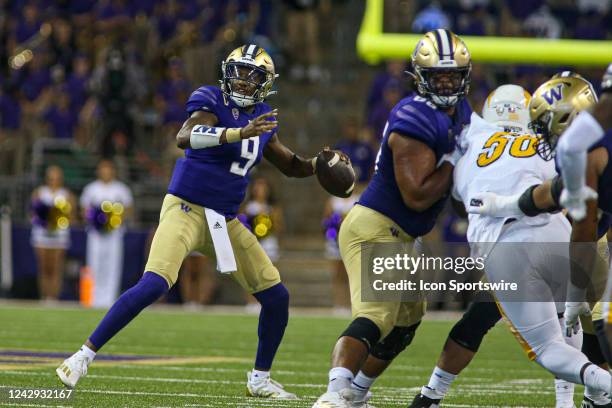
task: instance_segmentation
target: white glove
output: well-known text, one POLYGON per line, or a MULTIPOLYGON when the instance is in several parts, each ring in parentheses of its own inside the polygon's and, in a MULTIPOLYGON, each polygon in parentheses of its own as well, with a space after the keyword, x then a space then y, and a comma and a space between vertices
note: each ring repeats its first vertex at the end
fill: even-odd
POLYGON ((567 209, 570 216, 576 221, 580 221, 586 217, 586 201, 591 200, 596 200, 598 197, 598 193, 588 186, 584 186, 577 191, 571 192, 564 188, 560 197, 560 202, 561 206, 567 209))
POLYGON ((569 301, 565 303, 565 309, 564 313, 565 325, 566 337, 570 337, 574 334, 577 334, 580 328, 580 322, 579 317, 583 315, 587 316, 591 316, 591 311, 589 306, 587 302, 571 302, 569 301))
POLYGON ((467 212, 471 214, 477 214, 494 217, 519 217, 524 216, 518 205, 520 194, 511 196, 504 196, 489 192, 480 192, 482 193, 477 193, 471 197, 467 212))
POLYGON ((440 167, 444 162, 448 162, 455 167, 460 158, 464 155, 463 154, 459 148, 455 146, 455 149, 451 152, 443 155, 438 162, 436 167, 440 167))

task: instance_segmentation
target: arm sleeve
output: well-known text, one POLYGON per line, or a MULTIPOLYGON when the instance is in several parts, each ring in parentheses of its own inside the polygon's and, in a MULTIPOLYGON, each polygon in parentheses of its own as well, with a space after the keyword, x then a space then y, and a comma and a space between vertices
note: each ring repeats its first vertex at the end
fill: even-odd
POLYGON ((580 191, 585 185, 585 179, 587 156, 587 150, 604 136, 604 130, 594 118, 586 111, 580 114, 573 122, 560 139, 558 147, 558 159, 562 174, 565 187, 568 191, 573 192, 580 191))

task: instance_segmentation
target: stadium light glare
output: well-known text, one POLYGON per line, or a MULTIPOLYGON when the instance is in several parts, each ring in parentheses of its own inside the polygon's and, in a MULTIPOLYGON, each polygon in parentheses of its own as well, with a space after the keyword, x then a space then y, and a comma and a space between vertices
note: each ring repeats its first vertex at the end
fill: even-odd
MULTIPOLYGON (((584 66, 607 66, 612 60, 612 41, 557 40, 534 38, 461 36, 468 46, 473 60, 480 63, 533 64, 584 66)), ((359 56, 370 64, 376 64, 386 59, 408 58, 422 34, 383 33, 383 18, 384 0, 367 0, 366 8, 363 20, 357 40, 357 48, 359 56)))

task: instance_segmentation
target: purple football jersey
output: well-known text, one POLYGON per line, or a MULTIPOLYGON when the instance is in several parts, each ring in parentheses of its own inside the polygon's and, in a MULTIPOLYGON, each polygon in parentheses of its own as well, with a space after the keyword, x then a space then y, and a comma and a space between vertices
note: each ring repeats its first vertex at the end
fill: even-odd
MULTIPOLYGON (((168 192, 191 202, 214 210, 228 217, 235 217, 240 205, 244 198, 249 181, 249 171, 260 162, 265 146, 276 131, 276 129, 260 136, 242 140, 241 142, 229 143, 203 149, 186 149, 185 157, 178 160, 174 169, 168 192)), ((265 103, 257 103, 252 113, 248 113, 239 107, 229 98, 225 97, 219 88, 214 86, 203 86, 194 91, 187 102, 187 111, 189 115, 198 110, 213 113, 219 120, 215 127, 238 128, 246 126, 249 121, 271 110, 270 106, 265 103)))
POLYGON ((413 237, 425 235, 433 228, 437 217, 443 208, 446 198, 442 198, 428 209, 422 212, 418 212, 405 205, 395 178, 392 152, 388 144, 389 135, 393 132, 415 139, 425 144, 433 150, 437 161, 445 154, 451 152, 455 145, 455 139, 464 127, 469 124, 472 111, 468 102, 464 99, 457 104, 455 112, 452 117, 414 92, 399 102, 390 113, 384 132, 380 150, 378 154, 374 175, 368 186, 362 195, 358 203, 382 213, 393 220, 407 233, 413 237))

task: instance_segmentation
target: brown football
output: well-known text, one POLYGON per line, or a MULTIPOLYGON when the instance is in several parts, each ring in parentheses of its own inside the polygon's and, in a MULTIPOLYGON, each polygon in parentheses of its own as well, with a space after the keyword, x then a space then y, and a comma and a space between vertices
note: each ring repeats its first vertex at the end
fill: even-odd
POLYGON ((331 150, 324 150, 317 155, 316 168, 316 172, 318 180, 321 185, 326 191, 335 196, 345 198, 351 196, 355 183, 355 174, 351 165, 341 160, 338 152, 331 150))

